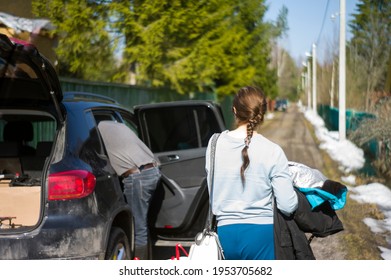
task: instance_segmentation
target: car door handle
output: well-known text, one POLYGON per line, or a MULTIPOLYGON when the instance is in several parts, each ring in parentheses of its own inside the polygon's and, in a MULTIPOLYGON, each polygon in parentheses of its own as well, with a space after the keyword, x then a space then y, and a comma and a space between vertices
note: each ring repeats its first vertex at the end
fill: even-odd
POLYGON ((179 160, 179 156, 177 155, 168 155, 167 157, 169 161, 172 161, 179 160))

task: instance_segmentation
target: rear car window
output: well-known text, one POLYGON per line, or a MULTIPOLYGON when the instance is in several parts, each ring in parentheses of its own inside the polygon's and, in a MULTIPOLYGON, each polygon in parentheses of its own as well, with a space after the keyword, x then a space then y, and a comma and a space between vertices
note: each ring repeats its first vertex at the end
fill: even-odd
POLYGON ((28 110, 10 110, 9 112, 0 114, 0 174, 13 174, 17 173, 30 176, 28 178, 40 178, 42 169, 46 159, 50 154, 53 145, 53 141, 56 133, 56 120, 46 112, 35 112, 28 110))
POLYGON ((4 142, 23 141, 23 144, 28 145, 36 149, 38 144, 38 143, 46 141, 53 141, 56 132, 56 128, 57 124, 54 118, 47 116, 49 115, 28 114, 12 115, 13 114, 6 115, 4 114, 0 116, 0 142, 4 142))

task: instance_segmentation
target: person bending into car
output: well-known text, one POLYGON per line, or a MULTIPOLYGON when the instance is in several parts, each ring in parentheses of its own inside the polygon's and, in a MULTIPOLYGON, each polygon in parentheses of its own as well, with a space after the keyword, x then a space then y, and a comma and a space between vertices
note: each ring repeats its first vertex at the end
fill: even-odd
POLYGON ((124 124, 112 121, 102 121, 98 124, 98 128, 102 137, 112 166, 118 175, 121 176, 124 187, 124 194, 128 203, 132 210, 135 222, 135 256, 141 259, 148 259, 148 223, 147 219, 148 215, 149 205, 158 183, 161 176, 159 168, 152 152, 138 137, 131 129, 124 124))
MULTIPOLYGON (((222 132, 217 142, 215 154, 214 183, 212 209, 217 221, 217 232, 224 251, 225 259, 236 260, 245 260, 275 259, 273 221, 273 201, 276 197, 277 208, 287 215, 294 212, 298 205, 298 199, 294 189, 288 166, 288 161, 281 147, 266 138, 256 131, 257 127, 262 123, 266 112, 266 99, 264 94, 259 88, 248 86, 240 89, 234 98, 232 108, 237 126, 234 130, 222 132)), ((209 174, 210 168, 210 142, 206 152, 206 169, 209 174)))

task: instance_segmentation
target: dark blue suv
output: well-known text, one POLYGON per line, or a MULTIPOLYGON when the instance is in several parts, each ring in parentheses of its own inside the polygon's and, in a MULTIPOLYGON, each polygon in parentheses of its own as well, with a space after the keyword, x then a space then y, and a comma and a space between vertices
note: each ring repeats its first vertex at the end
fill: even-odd
POLYGON ((162 179, 154 197, 149 216, 151 253, 153 248, 179 242, 192 242, 196 233, 202 229, 205 223, 208 207, 208 197, 205 179, 205 151, 210 135, 224 129, 224 123, 220 109, 215 103, 204 101, 190 101, 140 105, 131 110, 106 97, 85 93, 63 93, 54 68, 32 45, 13 42, 0 33, 0 259, 134 259, 134 223, 132 213, 123 196, 121 179, 116 175, 109 161, 106 150, 97 128, 99 121, 110 120, 124 123, 133 129, 150 148, 161 165, 162 179))

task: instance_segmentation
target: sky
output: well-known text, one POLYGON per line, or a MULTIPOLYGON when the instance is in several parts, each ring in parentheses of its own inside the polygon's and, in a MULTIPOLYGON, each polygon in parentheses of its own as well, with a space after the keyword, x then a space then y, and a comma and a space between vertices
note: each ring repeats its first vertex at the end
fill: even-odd
MULTIPOLYGON (((340 0, 265 0, 269 7, 265 17, 265 21, 275 21, 283 5, 288 8, 288 37, 283 39, 280 43, 291 55, 297 61, 304 61, 306 52, 312 52, 312 44, 316 43, 316 55, 322 61, 326 57, 332 46, 336 47, 335 51, 339 50, 339 20, 340 0), (333 21, 332 16, 335 18, 333 21)), ((351 37, 348 25, 348 21, 352 19, 352 14, 357 12, 356 6, 359 0, 345 0, 346 10, 346 37, 348 41, 351 37)))
POLYGON ((339 169, 344 171, 344 175, 339 181, 348 187, 349 197, 361 203, 371 203, 376 204, 378 208, 384 215, 384 220, 377 220, 370 217, 363 218, 363 222, 370 228, 373 233, 380 233, 386 235, 388 244, 387 248, 378 246, 381 252, 381 257, 386 260, 391 260, 391 186, 387 186, 376 182, 365 185, 357 185, 355 175, 353 175, 354 171, 361 169, 365 163, 364 152, 349 140, 339 141, 339 135, 338 131, 329 131, 325 126, 323 119, 312 110, 301 107, 302 112, 306 118, 314 127, 316 136, 320 142, 319 147, 327 152, 334 161, 339 165, 339 169))

